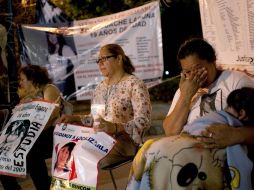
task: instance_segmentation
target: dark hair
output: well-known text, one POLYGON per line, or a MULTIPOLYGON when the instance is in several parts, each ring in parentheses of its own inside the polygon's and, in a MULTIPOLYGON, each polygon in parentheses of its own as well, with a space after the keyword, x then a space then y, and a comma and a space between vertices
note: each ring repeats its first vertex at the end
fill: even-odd
POLYGON ((70 159, 71 154, 70 154, 74 148, 76 144, 77 143, 71 142, 68 143, 61 147, 61 149, 67 147, 69 152, 69 155, 67 161, 70 159))
MULTIPOLYGON (((50 35, 55 35, 57 39, 57 42, 59 46, 58 53, 59 56, 63 56, 62 51, 62 50, 65 45, 70 47, 71 48, 67 43, 64 37, 62 36, 64 35, 54 33, 46 32, 48 46, 48 50, 49 54, 54 54, 56 49, 56 45, 51 42, 49 38, 50 35)), ((75 55, 77 55, 77 52, 73 50, 73 47, 72 50, 75 55)))
MULTIPOLYGON (((237 112, 240 112, 241 109, 245 110, 247 117, 248 115, 248 121, 246 121, 250 124, 254 124, 254 88, 246 87, 242 87, 244 88, 234 90, 228 95, 227 100, 227 105, 234 108, 237 112)), ((244 120, 243 123, 245 122, 244 120)))
MULTIPOLYGON (((66 143, 64 146, 63 145, 60 149, 60 150, 66 147, 68 148, 69 154, 67 159, 67 163, 69 161, 71 157, 71 153, 73 150, 76 144, 77 143, 71 142, 66 143)), ((59 153, 59 151, 57 155, 57 160, 54 167, 55 169, 57 166, 58 159, 59 153)), ((68 172, 69 170, 70 169, 66 167, 64 168, 63 169, 64 172, 68 172)), ((65 164, 67 164, 66 162, 65 164)))
POLYGON ((14 130, 16 130, 15 134, 19 136, 20 136, 21 133, 26 131, 27 130, 28 130, 29 125, 30 127, 30 120, 29 120, 25 119, 27 120, 16 120, 10 123, 9 127, 6 129, 5 136, 6 134, 9 135, 13 133, 13 128, 14 124, 18 124, 18 127, 14 130), (25 128, 26 130, 24 130, 25 128))
POLYGON ((196 54, 200 59, 208 61, 210 63, 215 62, 216 60, 216 54, 214 49, 208 42, 201 38, 193 38, 191 39, 186 41, 180 46, 177 57, 178 62, 180 62, 180 60, 185 58, 188 56, 196 54))
POLYGON ((21 73, 25 75, 29 81, 33 81, 32 82, 35 86, 38 85, 40 86, 41 85, 47 84, 52 82, 50 78, 49 77, 47 69, 38 65, 33 65, 29 64, 25 66, 24 66, 19 69, 19 74, 21 73))
POLYGON ((46 32, 48 47, 49 54, 53 54, 54 53, 56 49, 56 45, 51 42, 49 38, 50 38, 50 35, 55 35, 57 39, 57 42, 59 46, 58 54, 61 56, 62 56, 62 47, 67 44, 66 43, 65 39, 61 36, 54 33, 52 33, 46 32))
POLYGON ((60 147, 63 148, 68 147, 68 150, 71 152, 76 144, 77 143, 71 142, 66 143, 64 146, 60 147))
POLYGON ((11 123, 7 129, 5 134, 6 134, 10 135, 14 133, 17 134, 19 136, 20 136, 22 132, 23 134, 19 143, 16 147, 16 150, 15 148, 14 152, 18 150, 21 144, 25 138, 28 132, 30 125, 30 120, 26 119, 24 120, 18 120, 11 122, 11 123), (15 133, 13 130, 13 128, 14 124, 18 124, 18 126, 15 130, 15 133))
POLYGON ((121 55, 123 60, 123 68, 126 73, 131 74, 135 71, 135 68, 132 63, 129 57, 125 55, 125 54, 122 48, 117 44, 108 44, 104 46, 101 48, 105 48, 109 53, 113 53, 111 54, 118 56, 116 55, 121 55))

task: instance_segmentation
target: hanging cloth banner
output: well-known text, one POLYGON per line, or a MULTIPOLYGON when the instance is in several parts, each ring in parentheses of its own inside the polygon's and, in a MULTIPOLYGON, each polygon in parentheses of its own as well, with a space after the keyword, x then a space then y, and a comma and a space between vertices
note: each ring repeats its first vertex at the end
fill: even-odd
POLYGON ((163 75, 163 65, 162 42, 161 26, 159 2, 155 1, 136 8, 110 15, 91 19, 77 21, 73 21, 70 28, 66 26, 60 27, 49 27, 49 25, 40 26, 36 25, 22 25, 20 31, 20 39, 22 47, 22 53, 21 60, 23 64, 38 64, 47 68, 53 81, 63 93, 67 100, 73 99, 80 100, 90 99, 96 86, 103 78, 96 63, 98 56, 100 47, 109 43, 116 43, 122 46, 126 54, 131 60, 136 69, 134 74, 144 80, 146 84, 150 87, 160 83, 163 75))
POLYGON ((243 71, 250 73, 252 75, 254 75, 254 13, 254 0, 240 0, 242 1, 234 0, 199 0, 200 10, 202 25, 203 34, 204 38, 208 40, 216 49, 218 61, 217 60, 218 66, 224 69, 231 69, 243 71))
POLYGON ((36 3, 36 22, 40 24, 62 24, 67 23, 67 24, 73 20, 67 16, 60 8, 54 5, 51 1, 45 0, 37 0, 36 3))
POLYGON ((98 162, 110 152, 116 142, 114 138, 103 132, 99 132, 95 133, 93 129, 94 128, 90 128, 82 126, 67 124, 58 124, 54 131, 54 147, 53 151, 51 172, 52 172, 51 190, 74 190, 85 189, 96 190, 97 186, 98 170, 98 162))
POLYGON ((26 166, 26 156, 47 123, 55 107, 55 104, 43 101, 34 101, 17 105, 13 111, 13 114, 4 128, 1 133, 0 138, 0 174, 13 176, 20 177, 25 177, 27 173, 26 166))

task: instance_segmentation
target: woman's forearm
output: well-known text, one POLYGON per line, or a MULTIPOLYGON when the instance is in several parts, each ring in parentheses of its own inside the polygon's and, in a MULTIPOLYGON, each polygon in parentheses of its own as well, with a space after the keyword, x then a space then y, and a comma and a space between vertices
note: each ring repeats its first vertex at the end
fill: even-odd
POLYGON ((163 122, 163 126, 166 136, 170 136, 179 134, 182 130, 184 125, 186 124, 189 113, 190 106, 191 100, 185 99, 187 98, 180 97, 177 103, 176 104, 174 109, 170 114, 166 116, 163 122))
POLYGON ((151 122, 150 124, 150 119, 143 117, 138 117, 133 120, 130 121, 125 124, 118 124, 120 127, 120 131, 126 132, 133 140, 136 144, 138 144, 142 143, 143 134, 145 131, 146 130, 150 128, 151 122))
POLYGON ((254 127, 238 127, 240 128, 235 128, 234 127, 236 136, 235 140, 236 139, 234 144, 252 144, 253 146, 254 142, 254 127))

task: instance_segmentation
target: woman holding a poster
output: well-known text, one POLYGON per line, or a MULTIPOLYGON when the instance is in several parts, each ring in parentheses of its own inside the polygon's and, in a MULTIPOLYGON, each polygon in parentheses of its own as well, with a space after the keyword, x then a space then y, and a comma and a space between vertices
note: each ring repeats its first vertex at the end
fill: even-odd
MULTIPOLYGON (((53 138, 53 132, 54 128, 53 125, 55 121, 60 115, 60 108, 56 106, 48 122, 40 135, 29 152, 27 156, 27 170, 29 173, 37 190, 48 190, 50 186, 51 179, 48 175, 48 171, 47 166, 45 160, 46 159, 52 156, 53 138)), ((19 73, 19 83, 18 94, 20 99, 20 103, 25 103, 34 100, 44 100, 56 103, 60 103, 61 97, 60 92, 57 87, 52 84, 51 80, 48 75, 47 69, 36 65, 27 65, 20 68, 19 73)), ((1 177, 0 178, 5 190, 15 190, 20 188, 17 181, 13 181, 11 177, 1 177), (11 183, 9 182, 11 179, 11 183), (15 186, 16 188, 12 188, 15 186)), ((15 107, 13 111, 15 113, 15 107)))
MULTIPOLYGON (((108 44, 100 48, 99 56, 97 63, 102 74, 105 78, 96 88, 93 97, 91 107, 91 114, 94 120, 93 127, 95 131, 102 131, 115 137, 117 141, 111 152, 99 162, 99 167, 103 167, 121 160, 125 160, 127 157, 135 155, 138 147, 142 142, 142 134, 150 127, 151 115, 151 107, 149 93, 143 81, 136 77, 133 73, 135 69, 131 62, 131 61, 120 46, 116 44, 108 44)), ((68 123, 80 122, 87 123, 83 120, 88 116, 72 115, 63 115, 57 122, 68 123)))
MULTIPOLYGON (((52 156, 53 138, 54 123, 56 119, 60 116, 60 108, 56 106, 47 124, 37 140, 34 144, 27 156, 27 169, 30 175, 37 190, 45 190, 49 189, 51 180, 50 178, 45 160, 46 159, 52 156)), ((34 100, 44 100, 55 103, 59 104, 61 100, 61 95, 59 90, 56 86, 52 84, 51 80, 48 75, 47 69, 36 65, 26 65, 19 70, 19 89, 18 93, 20 98, 20 102, 23 103, 28 102, 34 100)))

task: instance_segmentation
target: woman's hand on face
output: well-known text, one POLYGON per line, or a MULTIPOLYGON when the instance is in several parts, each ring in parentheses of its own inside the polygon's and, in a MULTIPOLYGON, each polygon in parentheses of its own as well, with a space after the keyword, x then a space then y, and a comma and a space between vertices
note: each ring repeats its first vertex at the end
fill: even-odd
POLYGON ((193 97, 201 86, 206 82, 207 78, 207 70, 203 67, 201 68, 195 69, 191 71, 187 74, 181 73, 181 78, 179 86, 182 93, 187 96, 192 97, 193 97))
POLYGON ((80 116, 78 115, 62 115, 61 117, 57 119, 55 123, 57 124, 59 123, 63 123, 67 124, 68 123, 72 123, 81 122, 80 116))
POLYGON ((214 124, 210 126, 205 130, 201 132, 201 137, 198 137, 197 140, 203 143, 205 148, 224 148, 238 143, 238 136, 236 128, 230 126, 225 124, 214 124))
POLYGON ((94 122, 93 127, 95 132, 105 132, 109 134, 114 134, 116 131, 116 127, 114 123, 107 121, 104 119, 100 117, 101 118, 96 119, 94 122))

